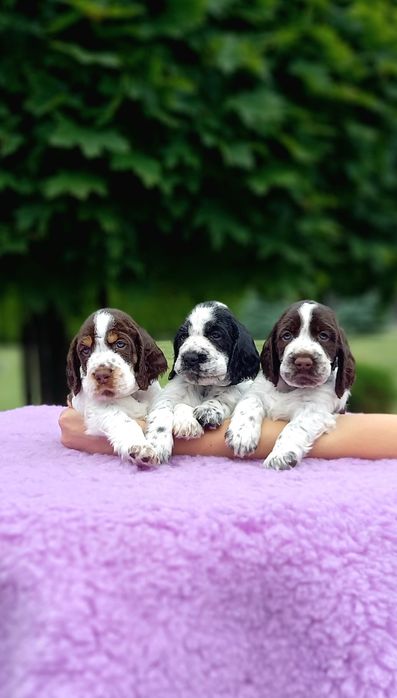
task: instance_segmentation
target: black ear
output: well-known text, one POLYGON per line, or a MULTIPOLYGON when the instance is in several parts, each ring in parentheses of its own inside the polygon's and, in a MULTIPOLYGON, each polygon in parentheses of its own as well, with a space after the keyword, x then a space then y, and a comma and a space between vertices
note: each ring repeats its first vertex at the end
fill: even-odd
POLYGON ((234 320, 236 332, 236 338, 233 347, 231 356, 228 365, 228 375, 233 386, 247 379, 254 379, 258 373, 259 367, 259 354, 257 350, 253 339, 246 328, 238 321, 234 320))
POLYGON ((180 348, 182 344, 187 336, 188 332, 186 326, 182 325, 178 330, 174 338, 173 346, 174 350, 174 356, 173 363, 171 371, 168 377, 170 381, 176 374, 174 369, 176 360, 177 360, 180 348))
POLYGON ((66 365, 66 371, 67 385, 72 394, 76 395, 80 392, 81 388, 80 363, 77 352, 78 336, 77 334, 73 339, 70 345, 67 356, 66 365))
POLYGON ((342 329, 339 329, 339 333, 337 355, 337 370, 335 386, 335 392, 338 397, 341 398, 346 390, 350 389, 354 382, 355 378, 355 360, 350 350, 345 334, 342 329))
POLYGON ((260 356, 260 361, 263 372, 266 378, 272 382, 276 387, 278 383, 280 374, 280 362, 276 345, 276 326, 275 326, 263 346, 260 356))
POLYGON ((163 353, 149 334, 140 326, 137 330, 137 335, 136 340, 138 352, 138 361, 136 369, 136 378, 138 385, 141 390, 147 390, 152 381, 156 379, 166 371, 167 367, 167 361, 163 353))

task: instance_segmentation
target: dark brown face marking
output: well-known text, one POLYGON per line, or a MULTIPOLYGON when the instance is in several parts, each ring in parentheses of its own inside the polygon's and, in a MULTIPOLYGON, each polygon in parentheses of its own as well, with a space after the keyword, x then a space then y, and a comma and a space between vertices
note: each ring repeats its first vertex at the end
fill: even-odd
MULTIPOLYGON (((331 308, 320 304, 313 304, 313 307, 309 324, 309 334, 311 339, 319 344, 323 349, 332 362, 335 358, 337 347, 337 341, 339 332, 339 328, 335 314, 331 308)), ((304 303, 298 303, 290 307, 282 316, 275 327, 275 344, 278 357, 281 362, 286 348, 292 341, 298 337, 302 329, 302 320, 299 309, 304 303)))
POLYGON ((335 314, 331 308, 321 305, 317 305, 313 311, 310 323, 310 334, 313 340, 319 343, 330 360, 332 364, 336 357, 338 346, 338 342, 340 330, 335 314))
POLYGON ((283 314, 273 330, 274 334, 275 347, 279 358, 281 360, 283 356, 286 346, 298 336, 301 329, 302 320, 297 307, 293 306, 283 314))
MULTIPOLYGON (((303 320, 299 312, 300 307, 305 303, 314 304, 309 319, 308 333, 311 340, 317 343, 329 360, 332 369, 337 369, 336 376, 335 391, 338 397, 341 397, 346 389, 350 388, 354 381, 355 375, 355 363, 343 331, 339 326, 334 312, 330 307, 310 301, 305 300, 291 305, 283 314, 275 325, 264 345, 260 356, 262 369, 266 377, 277 387, 280 376, 280 366, 287 346, 298 337, 302 329, 303 320)), ((307 351, 301 356, 313 358, 307 351)), ((313 360, 313 370, 316 371, 316 365, 313 360)), ((298 355, 297 362, 302 361, 298 355)), ((309 370, 307 365, 305 370, 309 370)), ((304 358, 302 366, 305 362, 304 358)))
POLYGON ((86 374, 88 360, 96 347, 95 324, 95 317, 98 312, 106 312, 112 319, 107 329, 106 340, 109 350, 114 352, 121 356, 126 363, 133 366, 137 383, 141 390, 146 390, 152 381, 158 378, 168 368, 165 356, 144 328, 140 327, 128 314, 118 309, 106 308, 91 314, 84 322, 79 331, 73 339, 70 345, 67 360, 67 380, 69 388, 75 396, 81 389, 80 369, 86 374))

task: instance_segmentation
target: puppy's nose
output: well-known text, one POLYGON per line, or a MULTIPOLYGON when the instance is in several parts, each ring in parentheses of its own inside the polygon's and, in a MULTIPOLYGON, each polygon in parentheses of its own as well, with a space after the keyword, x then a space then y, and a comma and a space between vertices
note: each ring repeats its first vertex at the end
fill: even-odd
POLYGON ((205 361, 207 357, 206 353, 202 352, 194 351, 189 351, 183 354, 183 362, 184 366, 188 368, 192 368, 197 367, 201 363, 205 361))
POLYGON ((112 369, 107 367, 99 367, 93 374, 94 377, 98 384, 102 385, 108 383, 112 375, 112 369))
POLYGON ((298 370, 307 371, 309 371, 313 366, 313 360, 310 356, 305 354, 300 354, 302 355, 297 355, 294 359, 293 363, 298 370))

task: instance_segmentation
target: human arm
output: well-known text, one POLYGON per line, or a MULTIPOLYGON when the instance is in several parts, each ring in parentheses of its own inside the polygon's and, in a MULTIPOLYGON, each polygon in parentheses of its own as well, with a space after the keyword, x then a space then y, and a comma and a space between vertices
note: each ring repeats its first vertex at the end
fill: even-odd
MULTIPOLYGON (((343 414, 337 416, 335 429, 319 437, 310 451, 310 457, 329 459, 348 457, 370 459, 397 458, 397 414, 343 414)), ((112 447, 105 437, 85 434, 83 418, 74 409, 66 408, 60 415, 61 440, 66 447, 91 453, 114 454, 112 447)), ((215 456, 234 458, 233 452, 225 443, 225 433, 230 420, 226 420, 218 429, 206 431, 202 437, 192 440, 174 439, 173 455, 192 455, 215 456)), ((265 459, 272 449, 277 437, 285 426, 286 422, 264 419, 262 426, 260 439, 256 451, 247 458, 254 459, 265 459)), ((144 428, 144 421, 139 422, 144 428)))

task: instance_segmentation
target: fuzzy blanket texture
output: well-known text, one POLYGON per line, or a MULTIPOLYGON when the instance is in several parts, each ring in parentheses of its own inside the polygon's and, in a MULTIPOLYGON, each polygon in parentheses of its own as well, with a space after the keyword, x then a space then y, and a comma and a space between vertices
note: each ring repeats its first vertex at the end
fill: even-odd
POLYGON ((1 473, 0 562, 0 698, 397 698, 397 460, 307 460, 290 472, 266 472, 255 462, 204 457, 175 457, 170 465, 144 473, 114 457, 84 454, 61 446, 58 422, 59 406, 27 407, 0 413, 1 473))

